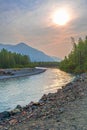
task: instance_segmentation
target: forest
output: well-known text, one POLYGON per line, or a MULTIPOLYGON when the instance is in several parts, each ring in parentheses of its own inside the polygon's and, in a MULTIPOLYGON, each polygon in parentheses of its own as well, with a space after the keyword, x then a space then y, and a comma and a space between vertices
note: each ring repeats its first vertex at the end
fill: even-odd
POLYGON ((13 53, 9 51, 7 51, 7 50, 3 48, 0 52, 0 68, 4 68, 2 69, 9 68, 23 68, 30 67, 28 68, 38 67, 36 66, 41 67, 58 67, 58 62, 31 62, 30 58, 28 57, 30 56, 20 54, 18 53, 13 53))
POLYGON ((64 60, 61 61, 59 67, 61 70, 71 73, 78 74, 82 73, 87 72, 87 35, 84 40, 81 38, 80 37, 77 43, 76 43, 74 39, 75 38, 72 38, 73 48, 69 55, 67 56, 65 56, 64 60))
POLYGON ((21 67, 25 67, 29 65, 30 61, 29 57, 25 55, 14 53, 11 52, 6 50, 6 49, 3 48, 0 52, 0 68, 12 68, 21 67))

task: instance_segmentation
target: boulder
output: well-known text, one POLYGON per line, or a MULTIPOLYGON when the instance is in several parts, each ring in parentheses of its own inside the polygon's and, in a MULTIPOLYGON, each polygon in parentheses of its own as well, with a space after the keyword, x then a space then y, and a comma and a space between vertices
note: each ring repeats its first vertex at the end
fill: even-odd
POLYGON ((17 109, 22 110, 22 109, 21 105, 17 105, 15 109, 17 109))
POLYGON ((20 113, 22 111, 19 109, 15 108, 15 109, 11 111, 11 115, 14 115, 20 113))
POLYGON ((5 118, 9 118, 10 117, 10 113, 7 111, 3 111, 5 112, 0 113, 0 120, 3 120, 5 118))
POLYGON ((10 126, 11 125, 14 125, 18 122, 17 119, 13 119, 9 121, 10 126))

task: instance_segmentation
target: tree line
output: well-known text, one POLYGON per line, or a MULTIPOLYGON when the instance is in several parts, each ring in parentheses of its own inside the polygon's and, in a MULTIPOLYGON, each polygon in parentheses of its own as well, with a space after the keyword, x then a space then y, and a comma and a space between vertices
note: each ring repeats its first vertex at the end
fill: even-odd
POLYGON ((59 68, 62 70, 63 70, 70 73, 76 73, 74 74, 80 73, 87 72, 87 35, 84 40, 81 38, 80 37, 77 43, 75 42, 74 38, 72 38, 73 46, 73 48, 69 55, 67 57, 65 56, 64 60, 60 62, 59 68))
POLYGON ((0 52, 0 68, 9 68, 22 67, 27 67, 25 66, 29 65, 30 61, 30 58, 28 56, 15 53, 13 53, 9 51, 7 51, 7 50, 3 48, 0 52))
POLYGON ((13 53, 9 51, 7 51, 7 50, 3 48, 0 52, 0 68, 18 68, 31 67, 29 68, 38 67, 36 66, 41 67, 57 67, 58 66, 58 62, 31 62, 30 58, 28 57, 30 56, 20 54, 18 53, 13 53))
POLYGON ((44 62, 43 61, 41 62, 31 62, 29 65, 29 67, 38 67, 36 66, 40 67, 44 67, 53 68, 51 67, 55 68, 58 68, 59 62, 54 62, 56 61, 52 62, 46 62, 48 61, 44 62))

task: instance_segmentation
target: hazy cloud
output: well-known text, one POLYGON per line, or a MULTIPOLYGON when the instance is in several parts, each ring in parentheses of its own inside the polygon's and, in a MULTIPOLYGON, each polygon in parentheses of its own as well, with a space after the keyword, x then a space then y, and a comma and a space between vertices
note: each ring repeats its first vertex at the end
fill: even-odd
POLYGON ((45 1, 39 0, 0 0, 0 42, 7 43, 17 43, 22 41, 32 46, 33 47, 40 49, 51 55, 54 55, 62 57, 67 54, 71 50, 72 46, 70 42, 70 37, 72 36, 76 38, 86 35, 87 31, 87 15, 86 17, 87 1, 85 0, 79 0, 75 1, 71 0, 43 0, 45 1), (69 23, 66 26, 62 27, 55 25, 52 21, 52 16, 55 10, 56 11, 59 7, 66 8, 67 8, 69 12, 71 15, 71 19, 69 23))

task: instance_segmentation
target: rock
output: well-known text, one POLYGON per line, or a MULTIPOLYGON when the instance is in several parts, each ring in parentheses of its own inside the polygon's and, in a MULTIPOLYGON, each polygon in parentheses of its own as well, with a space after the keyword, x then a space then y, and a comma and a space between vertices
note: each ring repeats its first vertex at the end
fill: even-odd
POLYGON ((8 75, 15 75, 11 72, 9 71, 5 74, 8 75))
POLYGON ((6 111, 5 111, 1 113, 0 114, 0 120, 4 119, 5 118, 9 118, 10 117, 10 113, 6 111))
POLYGON ((27 119, 28 119, 32 117, 33 117, 33 113, 31 113, 28 117, 27 115, 27 119))
POLYGON ((28 112, 24 111, 21 113, 23 117, 24 116, 27 114, 27 113, 28 112))
POLYGON ((80 99, 81 98, 85 95, 84 92, 81 92, 79 95, 80 99))
POLYGON ((0 129, 4 126, 0 125, 0 129))
POLYGON ((56 122, 60 122, 61 120, 60 115, 58 114, 56 114, 55 117, 56 122))
POLYGON ((59 110, 59 113, 63 113, 65 110, 62 106, 59 110))
POLYGON ((4 75, 5 73, 5 71, 4 70, 0 70, 0 75, 4 75))
POLYGON ((39 102, 40 106, 44 105, 44 101, 40 99, 39 102))
POLYGON ((5 126, 4 130, 8 130, 7 126, 6 128, 5 126))
POLYGON ((47 99, 47 95, 45 93, 39 101, 40 102, 45 102, 47 99))
POLYGON ((56 122, 60 122, 60 118, 57 118, 56 122))
POLYGON ((73 85, 69 85, 64 88, 63 89, 64 92, 69 90, 73 88, 73 85))
POLYGON ((32 106, 32 105, 35 103, 31 101, 27 106, 28 107, 32 106))
POLYGON ((31 102, 27 105, 25 105, 27 106, 22 109, 24 110, 28 110, 26 109, 31 110, 29 111, 36 109, 39 105, 40 107, 40 103, 38 102, 31 102))
POLYGON ((19 105, 17 105, 15 109, 23 110, 21 109, 23 108, 19 105))
POLYGON ((38 102, 33 103, 34 106, 39 106, 41 104, 38 102))
POLYGON ((11 115, 13 115, 21 112, 21 110, 16 108, 15 109, 11 111, 11 115))
POLYGON ((72 129, 73 128, 76 130, 77 130, 77 126, 76 125, 72 125, 72 129))
POLYGON ((9 121, 10 126, 11 125, 14 125, 18 122, 17 119, 13 119, 9 121))
POLYGON ((37 108, 37 106, 33 105, 31 107, 32 111, 33 110, 37 108))

